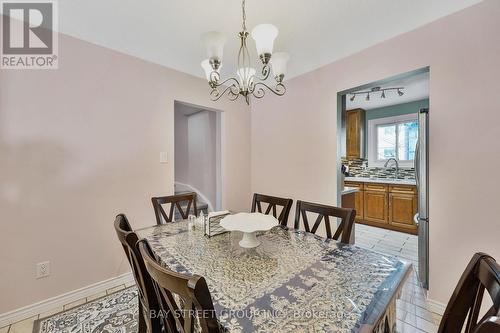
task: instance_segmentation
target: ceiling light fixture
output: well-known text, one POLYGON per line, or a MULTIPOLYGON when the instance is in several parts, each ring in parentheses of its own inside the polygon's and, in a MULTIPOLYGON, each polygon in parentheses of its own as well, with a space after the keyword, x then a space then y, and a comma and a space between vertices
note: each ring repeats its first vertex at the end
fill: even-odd
POLYGON ((403 90, 406 88, 402 87, 396 87, 384 88, 378 87, 374 87, 370 89, 372 90, 366 91, 361 91, 349 93, 352 95, 350 99, 351 103, 355 99, 356 95, 361 95, 366 94, 366 101, 370 101, 370 94, 373 93, 377 92, 381 92, 381 96, 379 96, 385 100, 386 96, 385 92, 387 91, 396 90, 399 96, 403 96, 404 94, 403 90))
POLYGON ((240 45, 236 72, 237 76, 220 81, 220 69, 222 66, 222 61, 223 49, 226 38, 222 33, 213 31, 204 34, 203 39, 207 48, 208 59, 202 61, 201 65, 205 72, 209 85, 212 89, 210 95, 212 100, 216 101, 226 94, 231 101, 236 100, 240 95, 244 97, 247 104, 250 104, 250 97, 261 98, 265 95, 266 89, 279 96, 285 95, 286 90, 283 81, 285 76, 289 57, 288 53, 280 52, 273 53, 273 47, 274 41, 278 34, 278 30, 274 25, 268 24, 261 24, 256 26, 251 33, 252 37, 255 41, 258 55, 263 65, 261 72, 262 77, 255 76, 256 70, 251 67, 250 53, 247 47, 247 38, 249 34, 246 27, 246 21, 245 0, 242 0, 242 30, 238 35, 240 39, 240 45), (273 87, 266 82, 270 75, 271 69, 276 83, 273 87))

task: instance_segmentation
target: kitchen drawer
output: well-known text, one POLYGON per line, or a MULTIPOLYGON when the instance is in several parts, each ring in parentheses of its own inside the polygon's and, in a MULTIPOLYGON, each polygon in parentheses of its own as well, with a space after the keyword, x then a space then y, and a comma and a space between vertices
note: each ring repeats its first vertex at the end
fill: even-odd
POLYGON ((365 183, 364 188, 367 192, 368 191, 387 192, 388 188, 388 186, 384 184, 372 183, 365 183))
POLYGON ((358 182, 345 181, 344 184, 345 187, 351 187, 358 188, 360 191, 363 190, 364 186, 364 183, 358 182))
POLYGON ((416 186, 410 185, 390 185, 389 188, 389 192, 393 193, 412 194, 417 194, 417 191, 416 186))

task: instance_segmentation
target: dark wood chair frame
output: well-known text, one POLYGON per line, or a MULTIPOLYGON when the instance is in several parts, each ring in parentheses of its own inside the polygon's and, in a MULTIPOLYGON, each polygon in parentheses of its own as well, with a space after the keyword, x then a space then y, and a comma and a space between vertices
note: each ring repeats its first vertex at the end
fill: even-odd
POLYGON ((147 240, 141 240, 136 244, 139 250, 144 259, 146 268, 154 282, 155 288, 163 313, 173 313, 174 315, 169 318, 164 316, 164 325, 168 328, 168 332, 193 333, 196 317, 199 321, 201 329, 201 333, 220 333, 220 327, 216 315, 209 289, 204 278, 197 275, 187 275, 175 272, 165 268, 156 261, 150 246, 147 240), (182 300, 177 303, 173 296, 175 294, 182 300))
POLYGON ((356 211, 348 208, 341 208, 298 200, 296 206, 296 210, 294 228, 299 230, 301 217, 304 225, 305 231, 315 234, 323 219, 325 225, 327 238, 337 240, 341 237, 340 242, 348 244, 351 243, 351 237, 356 211), (311 229, 309 223, 307 216, 307 212, 315 213, 319 215, 311 229), (337 227, 335 234, 332 235, 332 228, 331 224, 336 222, 336 218, 340 218, 341 222, 337 227), (333 217, 332 221, 329 217, 333 217))
POLYGON ((114 224, 115 230, 131 267, 138 290, 139 306, 139 314, 138 333, 157 332, 161 332, 162 324, 161 319, 150 316, 153 313, 159 313, 160 308, 154 288, 153 282, 147 271, 142 257, 136 247, 138 237, 136 233, 132 231, 130 224, 127 218, 123 213, 116 216, 114 224))
POLYGON ((490 256, 484 253, 476 253, 472 258, 461 277, 452 295, 444 313, 437 333, 454 333, 461 332, 465 322, 465 333, 496 333, 500 332, 500 265, 490 256), (485 289, 487 291, 493 302, 492 306, 480 320, 478 320, 485 289))
POLYGON ((267 215, 271 213, 276 218, 277 218, 281 225, 286 227, 288 222, 288 217, 294 200, 287 198, 283 198, 277 197, 256 193, 254 193, 252 203, 251 212, 256 212, 263 213, 263 211, 261 203, 266 203, 268 204, 267 208, 264 213, 267 215), (278 206, 282 207, 281 213, 277 216, 277 208, 278 206))
POLYGON ((175 208, 177 208, 183 219, 187 219, 189 215, 192 206, 193 209, 193 215, 198 216, 198 212, 196 204, 196 192, 177 195, 168 196, 160 197, 154 197, 151 199, 153 206, 157 222, 158 225, 162 224, 162 217, 166 224, 167 223, 172 222, 174 217, 175 208), (166 204, 170 204, 169 214, 166 213, 162 206, 166 204), (187 201, 187 206, 185 211, 182 209, 181 204, 187 201))

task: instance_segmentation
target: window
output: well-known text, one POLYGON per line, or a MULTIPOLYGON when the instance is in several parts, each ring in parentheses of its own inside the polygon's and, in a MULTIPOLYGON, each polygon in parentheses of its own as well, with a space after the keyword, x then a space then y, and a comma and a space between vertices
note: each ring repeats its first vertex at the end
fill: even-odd
POLYGON ((418 121, 415 114, 399 116, 375 119, 369 121, 368 136, 369 143, 368 147, 369 151, 368 157, 369 161, 369 166, 383 166, 389 157, 397 159, 402 167, 412 167, 415 154, 415 149, 418 137, 418 121))

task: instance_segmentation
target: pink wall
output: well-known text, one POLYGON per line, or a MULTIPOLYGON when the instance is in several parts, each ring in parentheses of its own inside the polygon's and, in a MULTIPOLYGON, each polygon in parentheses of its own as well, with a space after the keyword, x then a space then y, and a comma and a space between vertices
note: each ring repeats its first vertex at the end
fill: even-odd
POLYGON ((336 92, 427 66, 431 66, 430 91, 430 219, 430 298, 445 303, 470 257, 477 251, 486 251, 500 260, 500 222, 497 210, 500 179, 500 83, 500 0, 487 0, 480 4, 378 45, 287 82, 287 95, 279 98, 271 96, 255 102, 252 109, 252 191, 260 192, 332 204, 336 204, 336 157, 337 153, 336 92))
POLYGON ((203 80, 72 38, 60 36, 60 69, 52 71, 0 71, 0 233, 2 248, 0 252, 0 314, 5 312, 116 276, 130 270, 114 233, 113 220, 118 212, 127 213, 134 228, 156 224, 150 202, 150 196, 172 194, 174 178, 174 100, 223 109, 223 143, 224 208, 235 210, 248 210, 250 202, 250 115, 245 103, 225 102, 213 103, 208 99, 209 87, 203 80), (51 277, 35 280, 35 263, 45 260, 51 260, 51 277), (170 164, 159 164, 160 151, 168 152, 170 164))

